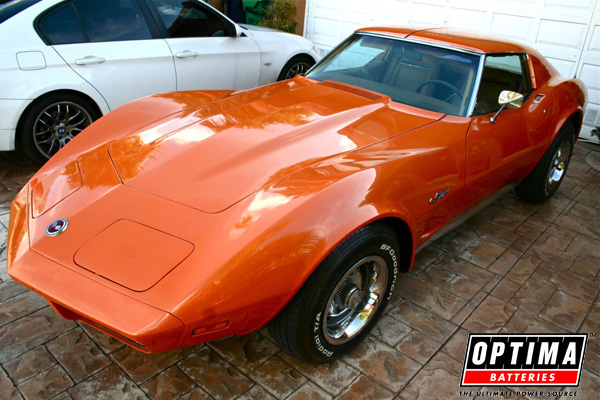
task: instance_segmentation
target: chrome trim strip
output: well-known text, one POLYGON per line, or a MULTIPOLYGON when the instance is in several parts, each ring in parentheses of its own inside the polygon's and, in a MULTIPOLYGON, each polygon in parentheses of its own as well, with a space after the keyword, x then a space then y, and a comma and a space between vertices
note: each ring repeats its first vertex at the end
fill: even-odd
POLYGON ((86 318, 82 317, 81 321, 107 334, 112 335, 117 339, 121 340, 123 342, 132 344, 143 349, 147 349, 147 347, 140 343, 126 337, 104 326, 97 323, 86 318))
POLYGON ((481 55, 480 59, 480 63, 478 69, 478 73, 474 85, 473 89, 473 93, 471 97, 471 102, 467 114, 468 117, 472 117, 476 103, 476 102, 480 88, 485 62, 485 55, 481 55))
POLYGON ((515 182, 506 186, 500 190, 470 209, 436 232, 424 242, 424 243, 417 247, 415 254, 417 254, 429 245, 447 233, 455 229, 462 224, 468 219, 481 210, 508 192, 512 190, 517 186, 519 182, 515 182))
POLYGON ((379 37, 396 40, 403 41, 435 47, 458 52, 474 55, 480 56, 486 54, 480 51, 470 50, 459 47, 432 42, 424 40, 410 38, 410 35, 406 37, 400 37, 395 35, 372 32, 364 31, 356 31, 355 33, 357 34, 376 37, 379 37))

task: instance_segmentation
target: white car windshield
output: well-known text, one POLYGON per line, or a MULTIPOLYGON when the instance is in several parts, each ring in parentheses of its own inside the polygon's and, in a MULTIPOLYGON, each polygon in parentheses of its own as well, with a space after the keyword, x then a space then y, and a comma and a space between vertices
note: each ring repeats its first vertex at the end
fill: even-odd
POLYGON ((355 34, 335 49, 308 73, 307 77, 321 81, 330 80, 349 84, 388 95, 396 102, 446 114, 464 116, 468 113, 480 59, 478 55, 397 39, 361 34, 355 34))

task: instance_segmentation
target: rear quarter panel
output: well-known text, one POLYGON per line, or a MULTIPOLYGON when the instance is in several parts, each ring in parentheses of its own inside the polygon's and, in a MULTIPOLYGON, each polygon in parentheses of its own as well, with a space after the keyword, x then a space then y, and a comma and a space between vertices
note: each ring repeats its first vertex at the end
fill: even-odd
POLYGON ((525 178, 537 164, 544 154, 565 123, 570 120, 575 126, 577 139, 580 131, 583 118, 583 112, 587 97, 587 91, 582 81, 575 78, 566 80, 541 54, 530 48, 530 69, 534 91, 525 105, 532 110, 542 106, 545 113, 545 120, 531 119, 526 122, 529 126, 532 151, 531 164, 521 179, 525 178), (531 101, 539 94, 545 94, 546 98, 541 101, 539 105, 531 101))
POLYGON ((532 75, 532 81, 537 93, 543 93, 548 92, 552 97, 552 107, 550 111, 551 125, 551 134, 546 144, 549 145, 565 122, 575 115, 575 127, 578 137, 583 117, 583 112, 587 99, 587 90, 583 82, 576 78, 568 79, 564 77, 540 54, 532 49, 530 53, 530 68, 532 75))

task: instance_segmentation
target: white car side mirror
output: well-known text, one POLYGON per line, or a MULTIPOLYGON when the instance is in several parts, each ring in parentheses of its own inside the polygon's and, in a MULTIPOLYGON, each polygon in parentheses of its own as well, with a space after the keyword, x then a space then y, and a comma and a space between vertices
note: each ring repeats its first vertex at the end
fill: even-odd
POLYGON ((238 24, 234 24, 236 35, 236 37, 239 37, 244 36, 243 31, 243 30, 238 24))

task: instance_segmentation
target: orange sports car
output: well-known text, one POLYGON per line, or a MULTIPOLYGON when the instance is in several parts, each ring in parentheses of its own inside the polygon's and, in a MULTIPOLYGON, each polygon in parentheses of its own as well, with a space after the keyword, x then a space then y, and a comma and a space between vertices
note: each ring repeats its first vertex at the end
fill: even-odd
POLYGON ((327 362, 349 351, 365 337, 383 311, 401 273, 410 270, 415 253, 507 190, 514 188, 524 201, 541 202, 553 196, 564 177, 581 124, 586 92, 581 80, 564 78, 534 49, 498 38, 473 36, 448 29, 372 28, 357 30, 304 76, 245 91, 197 91, 155 95, 127 104, 96 121, 50 160, 21 191, 12 203, 8 244, 8 273, 18 282, 42 295, 61 316, 84 322, 144 352, 158 352, 250 332, 268 324, 271 335, 291 354, 307 363, 327 362))

